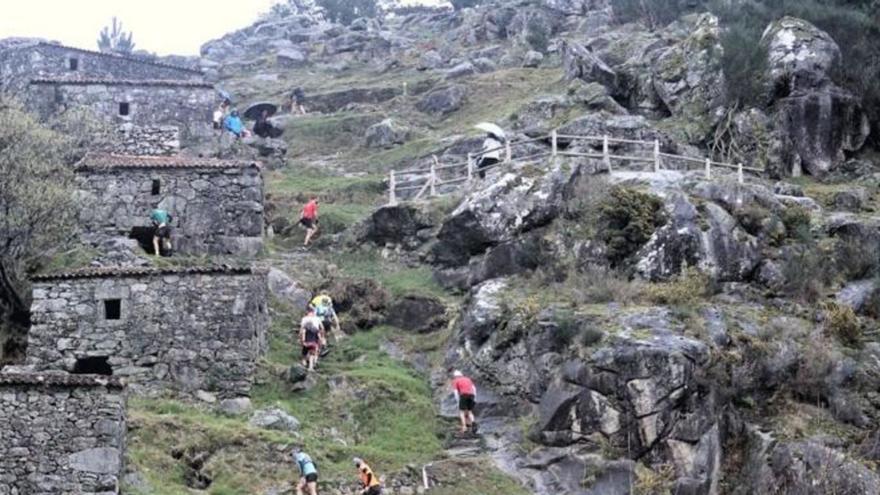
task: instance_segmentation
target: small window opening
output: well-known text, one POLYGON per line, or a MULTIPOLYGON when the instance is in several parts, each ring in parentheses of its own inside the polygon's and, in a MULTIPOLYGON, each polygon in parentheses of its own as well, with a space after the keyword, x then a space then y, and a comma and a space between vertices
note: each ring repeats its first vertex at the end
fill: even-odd
POLYGON ((122 116, 128 116, 130 113, 130 106, 128 102, 120 102, 119 105, 119 115, 122 116))
POLYGON ((70 58, 69 61, 69 70, 72 71, 77 71, 79 67, 78 62, 78 58, 70 58))
POLYGON ((104 301, 104 312, 105 320, 121 320, 121 299, 109 299, 104 301))
POLYGON ((108 357, 104 356, 94 356, 94 357, 77 358, 73 371, 74 374, 94 374, 110 376, 113 374, 112 368, 108 362, 108 357))
POLYGON ((153 179, 152 181, 151 194, 155 196, 160 194, 161 190, 161 184, 159 179, 153 179))

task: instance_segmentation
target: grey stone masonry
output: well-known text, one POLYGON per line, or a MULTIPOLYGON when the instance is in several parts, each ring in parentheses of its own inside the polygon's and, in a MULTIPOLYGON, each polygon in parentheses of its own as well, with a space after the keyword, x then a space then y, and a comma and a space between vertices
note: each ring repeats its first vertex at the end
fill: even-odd
POLYGON ((263 271, 247 267, 210 266, 181 268, 102 268, 42 276, 33 278, 32 326, 29 332, 26 364, 39 371, 50 370, 97 372, 125 378, 132 392, 150 395, 170 390, 186 396, 202 390, 224 397, 248 396, 253 381, 257 359, 265 353, 267 345, 267 275, 263 271))
POLYGON ((118 379, 88 375, 0 374, 0 480, 0 495, 50 495, 69 494, 106 495, 119 493, 119 481, 123 468, 126 428, 125 401, 122 384, 118 379))
POLYGON ((99 119, 110 125, 130 124, 136 126, 170 125, 179 127, 182 140, 187 143, 212 138, 212 114, 219 100, 213 86, 204 82, 165 80, 79 79, 51 78, 31 79, 25 100, 29 108, 36 112, 44 120, 69 108, 87 108, 99 119))
POLYGON ((170 157, 147 157, 89 154, 76 167, 76 178, 83 205, 80 221, 84 241, 96 244, 114 237, 131 237, 135 230, 149 228, 151 210, 157 205, 172 214, 172 241, 176 252, 188 254, 219 254, 256 255, 263 246, 264 185, 261 168, 257 162, 208 159, 178 156, 170 157))
POLYGON ((179 128, 175 126, 135 126, 131 124, 123 124, 116 129, 115 139, 107 140, 112 144, 102 151, 116 154, 145 156, 149 155, 162 156, 169 156, 177 154, 180 149, 180 137, 179 128))
POLYGON ((31 79, 45 77, 117 78, 126 79, 202 80, 203 75, 199 70, 166 64, 138 57, 90 51, 32 39, 11 43, 0 43, 0 90, 15 93, 23 92, 31 79))

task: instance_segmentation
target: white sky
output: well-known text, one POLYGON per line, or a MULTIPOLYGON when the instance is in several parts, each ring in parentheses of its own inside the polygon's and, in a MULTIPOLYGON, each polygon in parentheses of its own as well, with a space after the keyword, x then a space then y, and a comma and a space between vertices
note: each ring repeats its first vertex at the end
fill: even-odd
MULTIPOLYGON (((121 21, 126 32, 133 32, 136 48, 160 54, 198 55, 201 44, 233 31, 248 26, 279 0, 0 0, 0 38, 13 37, 36 37, 59 41, 66 45, 95 50, 100 30, 115 16, 121 21)), ((404 3, 438 4, 443 0, 405 0, 404 3)))
POLYGON ((248 25, 255 21, 260 13, 267 11, 276 0, 0 0, 0 38, 16 36, 37 37, 60 41, 67 45, 93 50, 97 49, 96 41, 102 27, 109 24, 114 15, 122 22, 124 30, 133 32, 136 48, 161 54, 197 55, 201 44, 248 25))

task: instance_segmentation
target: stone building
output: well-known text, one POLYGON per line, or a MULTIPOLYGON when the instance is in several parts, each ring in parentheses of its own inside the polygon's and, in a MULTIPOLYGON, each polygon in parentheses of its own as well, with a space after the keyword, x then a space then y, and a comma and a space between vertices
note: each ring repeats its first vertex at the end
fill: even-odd
POLYGON ((216 93, 211 84, 198 81, 170 80, 101 79, 35 78, 30 81, 25 99, 27 106, 44 119, 70 108, 87 108, 99 119, 112 126, 129 125, 140 127, 159 126, 175 126, 180 129, 181 139, 187 142, 198 141, 212 136, 212 114, 218 102, 216 93))
POLYGON ((26 363, 37 371, 61 370, 73 373, 92 373, 125 377, 132 392, 149 394, 170 390, 185 394, 202 390, 226 397, 248 395, 253 381, 257 359, 265 353, 267 346, 267 276, 265 272, 246 267, 210 266, 206 267, 141 268, 99 268, 41 276, 33 279, 32 325, 29 332, 26 363))
POLYGON ((96 244, 114 237, 136 238, 151 251, 152 230, 148 216, 157 205, 172 214, 172 239, 175 251, 187 254, 223 254, 256 255, 263 246, 264 185, 261 168, 257 162, 194 158, 181 156, 169 157, 145 157, 90 154, 75 167, 77 182, 84 204, 80 220, 84 240, 96 244))
POLYGON ((126 421, 123 386, 118 378, 59 374, 0 374, 0 483, 0 495, 114 494, 118 493, 125 449, 126 421))
POLYGON ((23 40, 10 40, 6 43, 0 43, 0 90, 15 93, 23 93, 31 80, 36 78, 57 77, 102 79, 113 78, 133 80, 179 80, 202 81, 203 75, 199 70, 167 64, 139 57, 99 52, 70 47, 38 40, 27 39, 23 40))

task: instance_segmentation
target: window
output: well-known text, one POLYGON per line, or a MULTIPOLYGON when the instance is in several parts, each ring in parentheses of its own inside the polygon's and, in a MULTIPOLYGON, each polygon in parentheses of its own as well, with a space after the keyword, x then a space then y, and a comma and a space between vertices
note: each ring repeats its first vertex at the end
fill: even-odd
POLYGON ((109 299, 104 301, 104 316, 105 320, 121 320, 121 299, 109 299))
POLYGON ((161 190, 161 186, 160 181, 159 179, 153 179, 152 181, 151 194, 155 196, 160 194, 161 190))
POLYGON ((77 71, 79 67, 78 62, 78 58, 72 57, 68 59, 69 65, 69 70, 72 71, 77 71))
POLYGON ((109 376, 113 374, 112 368, 108 362, 108 357, 104 356, 97 356, 93 357, 78 358, 74 365, 73 374, 96 374, 109 376))
POLYGON ((120 102, 119 105, 119 110, 118 112, 120 116, 128 116, 130 113, 130 106, 128 102, 120 102))

